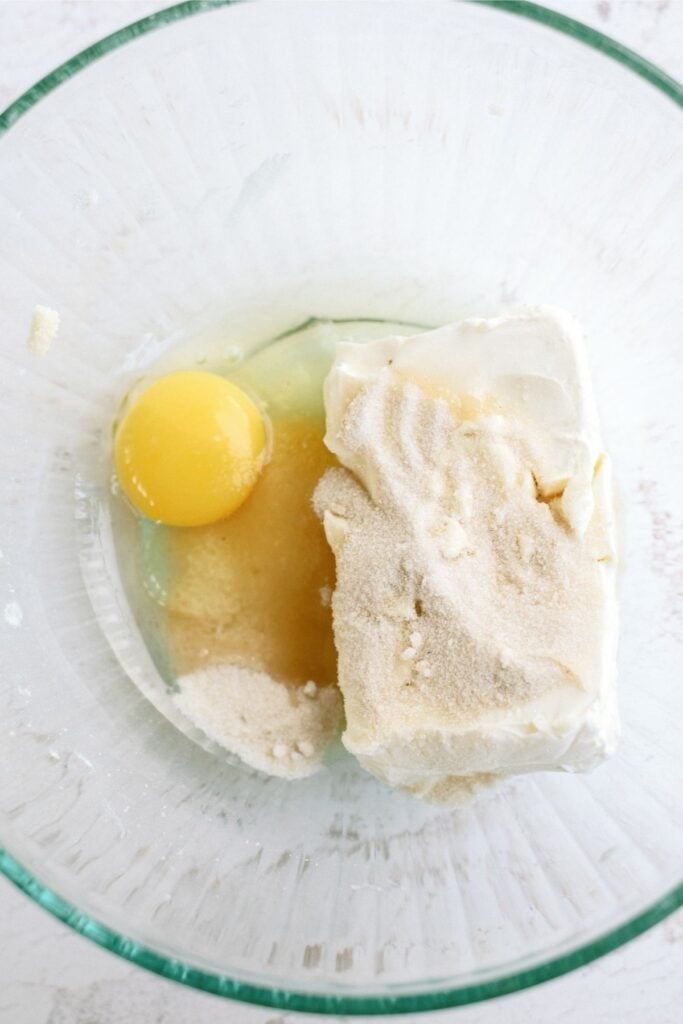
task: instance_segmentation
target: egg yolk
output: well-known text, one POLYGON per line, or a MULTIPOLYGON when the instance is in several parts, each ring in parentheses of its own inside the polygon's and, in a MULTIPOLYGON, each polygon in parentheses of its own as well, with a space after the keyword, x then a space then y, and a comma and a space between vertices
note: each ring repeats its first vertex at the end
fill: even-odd
POLYGON ((121 487, 136 509, 148 518, 173 526, 199 526, 214 523, 228 516, 244 502, 255 484, 263 465, 266 446, 266 433, 262 417, 252 400, 238 387, 221 377, 207 372, 189 371, 173 373, 158 380, 143 392, 122 419, 115 436, 115 467, 121 487))

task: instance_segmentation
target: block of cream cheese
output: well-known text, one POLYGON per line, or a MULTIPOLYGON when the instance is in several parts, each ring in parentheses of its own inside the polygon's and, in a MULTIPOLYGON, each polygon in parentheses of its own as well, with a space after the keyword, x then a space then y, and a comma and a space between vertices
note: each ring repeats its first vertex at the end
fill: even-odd
POLYGON ((343 467, 327 470, 313 497, 336 559, 337 582, 333 600, 334 626, 347 723, 343 741, 364 767, 390 785, 433 801, 457 803, 481 785, 510 774, 542 770, 585 771, 613 752, 618 731, 615 686, 617 611, 615 591, 615 539, 612 488, 580 332, 570 315, 551 307, 532 307, 497 319, 465 321, 414 336, 340 345, 325 388, 328 445, 343 467))

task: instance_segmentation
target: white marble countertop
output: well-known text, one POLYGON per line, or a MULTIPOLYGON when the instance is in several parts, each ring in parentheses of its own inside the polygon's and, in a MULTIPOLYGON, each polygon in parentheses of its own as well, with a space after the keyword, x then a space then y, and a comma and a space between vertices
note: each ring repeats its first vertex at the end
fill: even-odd
MULTIPOLYGON (((0 881, 0 1024, 287 1024, 320 1024, 329 1018, 287 1014, 228 1002, 187 989, 147 973, 99 949, 52 919, 4 880, 0 881)), ((487 1003, 417 1018, 420 1024, 588 1024, 673 1024, 683 1019, 683 911, 633 942, 590 966, 539 987, 487 1003)), ((163 0, 0 0, 0 110, 54 66, 104 35, 163 6, 163 0)), ((649 58, 680 80, 683 76, 683 0, 548 0, 548 4, 609 34, 649 58)), ((410 1024, 409 1017, 391 1019, 410 1024)))

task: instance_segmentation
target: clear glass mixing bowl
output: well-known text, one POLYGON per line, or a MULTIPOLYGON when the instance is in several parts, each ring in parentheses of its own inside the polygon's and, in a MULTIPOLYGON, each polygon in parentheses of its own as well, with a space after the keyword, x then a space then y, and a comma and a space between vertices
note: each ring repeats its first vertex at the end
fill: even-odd
POLYGON ((280 1007, 349 1014, 431 1009, 502 994, 585 963, 645 929, 680 903, 683 855, 682 662, 683 487, 680 248, 683 235, 681 88, 634 55, 582 26, 534 5, 435 3, 180 4, 103 40, 35 86, 0 117, 0 332, 2 383, 0 622, 0 827, 4 871, 42 905, 103 946, 167 976, 223 995, 280 1007), (387 790, 343 757, 316 778, 290 785, 213 758, 170 725, 139 692, 150 662, 120 589, 108 518, 106 438, 118 398, 149 363, 176 343, 207 330, 242 339, 267 338, 310 317, 377 317, 433 324, 540 300, 575 311, 585 327, 606 436, 615 461, 624 531, 620 687, 624 732, 618 756, 590 776, 540 775, 514 780, 465 810, 438 810, 387 790), (26 350, 27 325, 36 302, 60 309, 62 328, 51 352, 40 360, 26 350))

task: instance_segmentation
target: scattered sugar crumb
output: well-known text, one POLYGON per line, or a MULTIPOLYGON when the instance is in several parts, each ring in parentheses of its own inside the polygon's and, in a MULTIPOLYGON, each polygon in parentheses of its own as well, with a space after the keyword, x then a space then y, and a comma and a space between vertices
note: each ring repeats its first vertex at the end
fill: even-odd
POLYGON ((315 682, 311 680, 308 680, 303 687, 303 692, 306 696, 311 697, 315 697, 317 693, 317 686, 315 682))
POLYGON ((290 749, 285 743, 279 743, 274 745, 273 750, 273 756, 278 759, 283 759, 290 753, 290 749))
POLYGON ((520 533, 517 539, 520 556, 525 563, 529 563, 534 552, 534 541, 528 534, 520 533))
POLYGON ((431 496, 438 499, 442 496, 444 488, 444 483, 442 477, 437 473, 432 473, 427 479, 427 489, 431 496))
POLYGON ((460 483, 458 494, 454 495, 456 509, 460 520, 468 520, 472 518, 474 511, 474 497, 471 485, 465 480, 460 483))
POLYGON ((456 558, 465 550, 467 543, 467 535, 464 529, 458 520, 454 517, 450 517, 446 520, 442 550, 444 556, 451 559, 456 558))
POLYGON ((238 364, 242 359, 244 354, 242 348, 237 345, 231 345, 223 353, 226 363, 232 366, 238 364))
POLYGON ((83 189, 78 194, 76 198, 79 205, 84 209, 94 208, 100 204, 100 194, 94 189, 87 190, 83 189))
POLYGON ((44 356, 49 350, 58 333, 60 322, 60 315, 56 310, 38 304, 34 310, 27 342, 29 350, 37 356, 44 356))
POLYGON ((319 591, 321 604, 324 607, 330 607, 332 596, 332 589, 328 586, 322 586, 319 591))
POLYGON ((407 661, 412 660, 415 656, 417 652, 414 647, 408 647, 402 652, 401 656, 402 660, 407 661))
POLYGON ((23 619, 23 613, 20 605, 15 601, 11 601, 6 604, 4 610, 4 618, 7 624, 13 627, 17 628, 21 626, 23 619))
POLYGON ((297 745, 299 752, 305 757, 310 757, 314 755, 315 749, 312 743, 309 741, 303 740, 305 741, 299 741, 297 745))
POLYGON ((409 638, 411 646, 417 649, 422 642, 422 634, 416 631, 411 633, 409 638))

